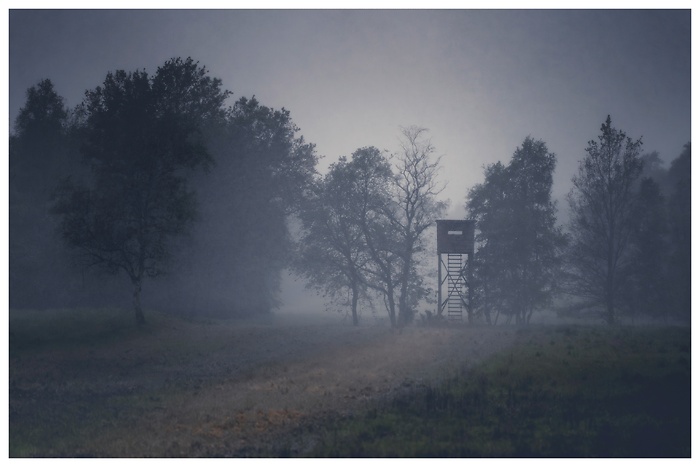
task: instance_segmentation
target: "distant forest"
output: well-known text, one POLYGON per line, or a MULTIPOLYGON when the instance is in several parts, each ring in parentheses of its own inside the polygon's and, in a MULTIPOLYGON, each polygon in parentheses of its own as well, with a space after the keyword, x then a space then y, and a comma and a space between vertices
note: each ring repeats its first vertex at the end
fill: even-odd
MULTIPOLYGON (((428 232, 445 213, 437 171, 441 164, 425 128, 402 128, 400 149, 391 154, 366 146, 340 159, 324 174, 318 174, 315 146, 304 139, 287 109, 270 109, 253 97, 241 97, 229 104, 230 92, 197 61, 175 57, 153 72, 119 70, 107 73, 103 83, 85 92, 85 100, 70 109, 48 78, 29 88, 10 136, 9 302, 12 309, 119 306, 133 308, 137 323, 146 322, 149 308, 187 315, 231 317, 272 312, 277 307, 282 271, 291 268, 331 302, 350 311, 355 324, 359 324, 358 305, 366 302, 400 328, 417 318, 423 303, 434 301, 433 280, 424 273, 434 267, 433 246, 426 242, 428 232)), ((630 138, 607 117, 593 140, 581 144, 582 158, 568 197, 569 224, 560 226, 551 188, 556 159, 544 142, 528 137, 507 161, 486 166, 483 183, 465 188, 467 217, 476 221, 476 252, 474 256, 474 310, 469 322, 527 324, 535 312, 565 302, 570 313, 590 313, 612 324, 627 316, 643 316, 675 322, 690 322, 690 142, 666 169, 658 153, 643 153, 641 141, 630 138)))

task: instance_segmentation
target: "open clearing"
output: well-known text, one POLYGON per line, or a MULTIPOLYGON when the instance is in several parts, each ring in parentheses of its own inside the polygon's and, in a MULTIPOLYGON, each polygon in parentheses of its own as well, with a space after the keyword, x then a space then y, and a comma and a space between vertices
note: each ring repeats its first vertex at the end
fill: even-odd
MULTIPOLYGON (((58 322, 28 314, 24 320, 11 321, 10 384, 10 457, 95 457, 304 456, 313 453, 330 428, 374 408, 388 406, 391 401, 412 395, 477 365, 493 355, 506 355, 527 339, 534 348, 546 351, 556 327, 542 327, 546 331, 523 332, 511 327, 408 327, 400 333, 380 325, 355 327, 334 320, 321 323, 272 316, 258 321, 190 321, 153 313, 149 324, 139 329, 113 318, 107 328, 83 323, 86 315, 66 313, 58 322), (74 323, 67 330, 57 326, 72 316, 74 323), (43 329, 36 328, 38 322, 50 323, 43 329)), ((689 371, 690 331, 675 349, 663 342, 667 355, 686 354, 682 372, 689 371)), ((654 336, 639 341, 641 352, 654 336)), ((604 333, 595 339, 608 339, 604 333)))
POLYGON ((512 344, 514 331, 499 329, 439 328, 409 327, 400 334, 384 326, 353 327, 343 322, 318 324, 271 318, 267 322, 213 321, 196 323, 158 315, 143 329, 123 329, 108 337, 48 340, 25 346, 14 344, 10 356, 10 456, 204 456, 273 455, 280 450, 299 456, 314 446, 318 425, 328 418, 341 417, 367 407, 371 403, 449 375, 449 370, 466 361, 476 362, 512 344))

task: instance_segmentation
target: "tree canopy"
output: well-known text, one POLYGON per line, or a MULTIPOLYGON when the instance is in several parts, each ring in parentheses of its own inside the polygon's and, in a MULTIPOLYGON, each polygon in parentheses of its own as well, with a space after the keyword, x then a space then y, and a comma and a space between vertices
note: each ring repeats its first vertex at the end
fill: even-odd
POLYGON ((425 234, 444 210, 446 204, 436 199, 441 189, 436 178, 440 159, 432 160, 434 149, 426 135, 427 129, 412 127, 402 130, 401 150, 393 156, 393 167, 386 155, 374 147, 365 147, 353 152, 350 162, 343 158, 331 167, 327 176, 318 181, 315 191, 306 204, 301 219, 305 230, 301 242, 298 270, 310 279, 312 285, 335 297, 348 290, 353 321, 357 324, 357 304, 368 288, 382 296, 392 326, 400 327, 411 321, 418 303, 429 296, 429 291, 424 285, 419 266, 420 255, 425 251, 425 234))
POLYGON ((557 287, 557 278, 561 263, 561 252, 566 240, 561 228, 556 225, 556 206, 551 199, 552 177, 556 162, 555 154, 549 152, 545 143, 529 137, 515 151, 509 164, 505 166, 499 162, 485 168, 485 182, 476 186, 469 191, 466 208, 469 216, 476 221, 476 241, 478 248, 475 254, 475 282, 478 293, 476 298, 487 322, 491 322, 491 309, 501 310, 520 324, 528 323, 534 311, 550 303, 557 287))
POLYGON ((585 158, 581 161, 578 174, 572 179, 573 187, 568 197, 571 212, 570 231, 572 242, 570 253, 571 285, 574 294, 585 297, 605 307, 605 320, 611 325, 616 319, 615 311, 620 305, 621 293, 634 265, 630 253, 630 238, 637 225, 634 186, 642 171, 640 154, 642 143, 641 139, 634 141, 622 131, 614 128, 609 115, 602 126, 597 140, 588 141, 585 158))
MULTIPOLYGON (((47 78, 28 89, 26 102, 17 116, 9 142, 10 187, 10 303, 12 307, 82 306, 79 290, 102 302, 114 299, 115 284, 87 270, 96 270, 131 284, 136 322, 145 322, 141 302, 186 314, 204 311, 228 316, 268 312, 278 306, 283 269, 291 267, 314 288, 349 309, 355 325, 359 323, 360 305, 381 298, 393 327, 409 324, 420 302, 432 300, 424 262, 430 250, 428 231, 445 212, 447 203, 440 200, 440 163, 426 128, 402 127, 398 149, 393 154, 368 145, 338 159, 323 175, 317 173, 316 147, 304 139, 287 109, 268 108, 254 97, 241 97, 227 107, 231 93, 198 62, 174 57, 151 74, 144 70, 111 72, 71 110, 47 78), (142 292, 144 281, 168 274, 168 281, 154 281, 142 292), (71 269, 67 250, 82 269, 71 269)), ((522 325, 528 323, 535 311, 549 305, 561 288, 601 311, 607 323, 616 323, 621 313, 689 319, 691 282, 690 142, 667 170, 658 152, 641 154, 642 142, 613 127, 608 115, 597 139, 589 141, 568 197, 570 212, 568 238, 557 224, 557 208, 551 197, 556 158, 544 142, 527 136, 507 164, 499 162, 484 167, 484 182, 468 189, 466 215, 476 221, 476 250, 473 260, 475 306, 487 322, 495 324, 500 313, 522 325)))
POLYGON ((302 225, 302 235, 298 243, 299 249, 295 269, 308 279, 310 287, 320 290, 331 299, 349 305, 353 323, 359 325, 358 304, 367 293, 367 288, 378 289, 370 281, 368 273, 370 255, 366 245, 361 220, 368 209, 375 209, 386 204, 387 198, 386 186, 391 176, 391 168, 379 150, 373 147, 359 149, 353 153, 350 161, 343 157, 330 166, 328 173, 317 180, 299 215, 302 225), (349 301, 345 298, 349 294, 349 301))
POLYGON ((144 71, 108 73, 103 85, 87 92, 80 110, 84 116, 84 139, 81 152, 91 171, 91 178, 87 186, 67 178, 58 190, 53 212, 61 218, 60 230, 65 241, 80 256, 86 266, 98 267, 110 273, 125 272, 133 285, 135 318, 139 324, 145 321, 140 302, 142 283, 145 277, 156 277, 164 273, 171 253, 171 240, 189 229, 196 216, 195 194, 188 185, 186 171, 207 166, 211 161, 203 136, 203 126, 223 117, 223 105, 228 93, 222 90, 220 80, 209 78, 206 69, 191 59, 183 60, 178 58, 167 61, 152 77, 144 71))
POLYGON ((293 244, 288 217, 299 209, 300 200, 309 189, 317 161, 314 145, 305 142, 287 109, 276 110, 263 105, 257 99, 241 97, 227 110, 225 119, 218 128, 210 129, 210 149, 215 165, 210 173, 197 175, 192 182, 201 204, 199 219, 183 247, 167 283, 155 284, 153 301, 183 312, 204 308, 213 314, 227 316, 269 312, 279 304, 279 290, 282 272, 292 261, 293 244))

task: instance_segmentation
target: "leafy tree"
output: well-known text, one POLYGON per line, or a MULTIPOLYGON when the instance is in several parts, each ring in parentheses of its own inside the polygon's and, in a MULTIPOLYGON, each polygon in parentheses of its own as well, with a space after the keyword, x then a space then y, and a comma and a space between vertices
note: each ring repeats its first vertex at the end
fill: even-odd
POLYGON ((168 61, 151 77, 144 71, 108 73, 103 85, 87 92, 80 110, 84 115, 82 155, 92 171, 88 186, 67 178, 58 191, 53 211, 60 217, 60 229, 64 240, 89 267, 94 266, 110 273, 126 272, 133 287, 133 303, 137 324, 146 322, 141 307, 141 292, 144 278, 161 276, 166 270, 167 261, 171 255, 172 240, 187 231, 195 219, 196 211, 195 195, 188 185, 187 172, 210 164, 211 158, 205 146, 203 128, 224 117, 222 107, 229 92, 221 90, 221 81, 208 76, 208 71, 192 60, 176 58, 168 61))
POLYGON ((210 128, 209 145, 216 167, 210 173, 197 175, 194 185, 201 203, 200 218, 177 261, 178 268, 170 274, 169 280, 156 285, 151 293, 155 301, 184 312, 206 308, 207 312, 226 316, 268 312, 278 304, 278 292, 283 268, 289 265, 293 243, 289 232, 288 217, 298 209, 300 200, 311 184, 317 159, 314 146, 304 141, 288 110, 276 110, 263 105, 254 98, 239 98, 227 112, 225 120, 220 126, 210 128))
POLYGON ((652 152, 644 154, 640 157, 642 164, 642 171, 638 179, 640 184, 642 179, 649 178, 653 180, 659 187, 661 195, 666 196, 671 191, 668 185, 669 181, 668 172, 664 167, 664 163, 657 151, 652 151, 652 152))
POLYGON ((46 79, 27 89, 27 98, 25 106, 21 108, 14 125, 15 133, 11 138, 10 179, 16 190, 33 191, 42 197, 44 201, 48 200, 51 188, 55 181, 55 177, 65 171, 67 146, 67 127, 69 120, 69 112, 65 106, 63 98, 57 94, 51 81, 46 79))
POLYGON ((641 139, 634 141, 623 132, 612 127, 610 115, 601 127, 598 141, 590 141, 586 149, 587 156, 581 161, 578 174, 573 179, 573 187, 568 197, 571 212, 570 231, 572 242, 570 253, 571 279, 572 293, 587 298, 604 307, 604 316, 609 325, 616 321, 615 311, 620 305, 621 292, 632 266, 630 254, 630 237, 637 225, 635 218, 636 212, 634 186, 642 171, 642 163, 640 157, 641 139))
POLYGON ((366 293, 367 284, 366 269, 370 260, 366 245, 360 220, 364 214, 364 209, 370 204, 376 205, 376 201, 368 201, 369 197, 382 193, 374 189, 386 184, 391 174, 390 168, 377 149, 372 147, 359 149, 353 153, 351 162, 344 158, 331 165, 327 174, 320 179, 300 214, 303 230, 299 245, 298 261, 296 269, 306 277, 311 287, 324 291, 327 296, 337 300, 349 293, 351 313, 354 325, 359 325, 358 303, 366 293), (367 168, 372 165, 373 171, 362 170, 367 168))
POLYGON ((668 290, 667 269, 666 265, 668 256, 667 237, 666 201, 662 195, 658 183, 651 178, 645 177, 641 181, 637 195, 636 211, 634 218, 637 225, 630 237, 630 262, 633 266, 630 271, 629 283, 626 289, 627 296, 624 301, 629 305, 633 314, 638 312, 650 316, 662 316, 667 319, 668 290))
POLYGON ((473 287, 477 292, 472 297, 476 309, 480 309, 487 323, 492 324, 491 314, 493 310, 499 310, 508 308, 506 299, 507 291, 502 289, 503 283, 498 280, 502 271, 507 269, 508 256, 505 249, 507 230, 503 227, 510 225, 509 210, 502 208, 508 204, 506 199, 509 176, 505 166, 500 162, 488 166, 484 169, 485 181, 471 189, 468 194, 466 207, 468 216, 476 221, 475 242, 477 247, 474 254, 473 275, 473 287))
POLYGON ((9 138, 9 214, 10 306, 15 307, 42 307, 47 301, 54 301, 68 286, 69 279, 60 245, 54 237, 55 221, 49 214, 48 206, 57 180, 74 170, 77 162, 77 146, 71 127, 72 114, 66 107, 63 99, 56 91, 51 80, 45 79, 27 90, 25 105, 21 109, 14 123, 14 133, 9 138))
POLYGON ((350 292, 350 302, 355 322, 357 302, 367 288, 382 295, 393 328, 403 326, 411 319, 413 310, 419 301, 426 298, 429 292, 424 286, 418 266, 420 256, 425 250, 425 234, 444 210, 444 203, 435 200, 439 190, 436 179, 439 162, 431 159, 434 148, 425 137, 426 129, 413 128, 403 129, 402 152, 394 156, 395 163, 392 167, 386 156, 375 147, 365 147, 354 152, 350 161, 343 159, 332 166, 327 176, 319 182, 317 189, 301 217, 306 230, 301 243, 301 269, 314 286, 323 288, 329 293, 336 296, 346 290, 350 292))
POLYGON ((668 271, 670 283, 671 308, 682 318, 689 321, 691 308, 691 177, 691 145, 689 141, 684 147, 682 154, 672 162, 669 172, 669 177, 673 190, 668 198, 668 213, 670 234, 669 263, 668 271))
POLYGON ((358 224, 361 231, 364 249, 368 258, 362 270, 367 286, 371 289, 382 294, 392 326, 397 326, 396 311, 396 290, 398 282, 399 262, 397 251, 396 233, 390 224, 387 214, 392 201, 390 187, 393 177, 391 166, 385 156, 376 147, 369 147, 356 151, 353 155, 351 170, 355 173, 357 207, 353 221, 358 224))
POLYGON ((425 287, 418 267, 420 256, 425 250, 425 233, 444 212, 446 204, 436 199, 441 189, 438 185, 437 176, 440 158, 433 160, 434 147, 427 137, 427 129, 411 127, 402 129, 401 152, 393 156, 394 164, 389 179, 377 178, 373 175, 386 172, 376 167, 386 165, 377 150, 367 153, 358 165, 364 183, 361 188, 363 203, 360 220, 369 259, 366 269, 368 285, 383 295, 392 326, 401 327, 410 321, 417 303, 429 295, 429 290, 425 287))
POLYGON ((566 240, 561 228, 556 225, 556 205, 551 199, 552 177, 556 162, 555 154, 549 152, 544 142, 528 137, 514 153, 508 166, 498 163, 488 166, 485 171, 485 182, 470 189, 466 207, 470 217, 476 220, 478 250, 475 255, 475 269, 482 308, 487 321, 491 322, 490 311, 496 307, 515 319, 518 324, 528 324, 535 310, 549 304, 556 289, 558 273, 561 265, 561 252, 566 240))

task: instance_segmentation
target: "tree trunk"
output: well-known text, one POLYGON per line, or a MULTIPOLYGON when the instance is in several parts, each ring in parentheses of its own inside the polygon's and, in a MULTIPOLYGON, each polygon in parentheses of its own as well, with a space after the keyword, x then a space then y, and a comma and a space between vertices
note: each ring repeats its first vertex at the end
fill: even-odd
POLYGON ((396 328, 397 324, 394 298, 393 287, 387 287, 387 293, 388 311, 392 328, 396 328))
POLYGON ((142 310, 140 301, 141 287, 141 281, 137 279, 133 281, 134 288, 133 297, 133 303, 135 315, 135 320, 137 325, 141 325, 145 324, 145 317, 142 310))
POLYGON ((527 313, 526 320, 526 324, 529 325, 531 320, 531 318, 534 312, 534 306, 530 305, 527 313))
POLYGON ((400 288, 398 325, 402 327, 408 323, 408 316, 409 312, 408 307, 408 295, 409 281, 411 269, 412 257, 410 250, 404 251, 404 255, 400 281, 400 288))
POLYGON ((615 321, 614 314, 614 306, 612 292, 608 289, 606 300, 606 321, 608 325, 613 325, 615 321))
MULTIPOLYGON (((486 321, 488 325, 495 325, 499 316, 497 314, 495 322, 492 323, 491 316, 491 306, 489 298, 488 289, 487 287, 484 287, 483 298, 483 306, 484 314, 486 321)), ((472 302, 471 294, 472 294, 470 285, 470 307, 472 302)), ((470 260, 471 262, 471 257, 470 260)))
POLYGON ((609 257, 608 266, 608 270, 606 280, 605 301, 606 299, 606 314, 605 318, 608 325, 613 325, 615 321, 614 312, 614 276, 612 263, 612 259, 609 257))
MULTIPOLYGON (((606 303, 606 320, 608 325, 614 325, 614 300, 615 260, 615 234, 616 230, 615 223, 615 218, 610 214, 609 215, 608 221, 609 227, 607 253, 607 270, 605 295, 606 303)), ((612 202, 610 201, 609 212, 612 213, 613 209, 612 202)))
POLYGON ((351 301, 352 299, 351 307, 353 323, 354 327, 359 325, 359 321, 357 311, 358 299, 358 295, 359 293, 356 285, 353 285, 352 290, 352 296, 351 301))

